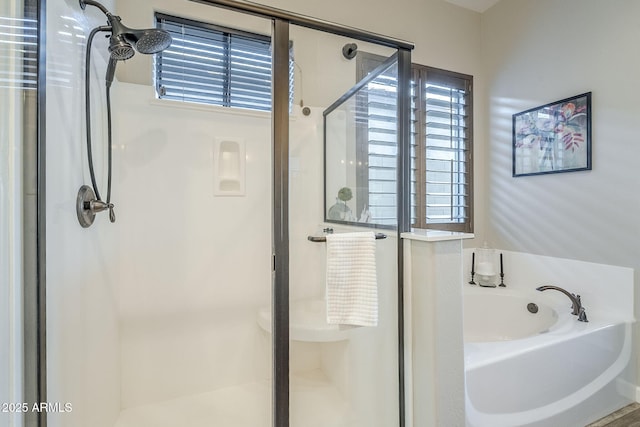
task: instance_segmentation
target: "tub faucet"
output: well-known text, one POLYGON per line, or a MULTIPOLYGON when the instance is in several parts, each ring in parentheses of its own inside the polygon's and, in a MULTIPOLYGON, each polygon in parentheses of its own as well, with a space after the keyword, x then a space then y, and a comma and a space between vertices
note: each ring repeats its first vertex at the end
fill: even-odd
POLYGON ((580 295, 576 295, 572 293, 570 293, 564 289, 556 286, 550 285, 541 286, 535 289, 539 291, 555 290, 560 292, 564 294, 571 300, 572 304, 572 314, 578 316, 578 321, 584 322, 588 322, 588 321, 584 307, 582 307, 580 295))

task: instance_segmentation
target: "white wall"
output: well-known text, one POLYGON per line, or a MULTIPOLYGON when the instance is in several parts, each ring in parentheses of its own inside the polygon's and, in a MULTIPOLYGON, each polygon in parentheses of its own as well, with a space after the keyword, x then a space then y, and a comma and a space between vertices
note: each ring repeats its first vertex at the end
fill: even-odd
MULTIPOLYGON (((54 427, 113 426, 119 412, 119 338, 115 298, 115 279, 118 273, 115 262, 119 249, 115 237, 116 229, 103 213, 89 230, 81 228, 76 217, 75 202, 80 185, 89 183, 84 134, 83 69, 86 37, 91 28, 104 24, 104 19, 95 8, 88 7, 85 14, 75 0, 56 0, 47 3, 47 157, 46 162, 47 238, 47 397, 50 402, 71 403, 73 411, 69 413, 48 413, 48 425, 54 427)), ((103 36, 97 36, 92 71, 94 82, 104 78, 106 48, 103 36)), ((95 137, 94 151, 96 155, 98 180, 104 194, 106 190, 104 133, 95 137)), ((94 88, 94 113, 104 103, 103 84, 95 83, 94 88)), ((95 130, 104 127, 104 121, 99 113, 94 118, 95 130)), ((113 6, 112 2, 105 2, 108 8, 113 6)))
POLYGON ((417 240, 406 240, 405 250, 410 266, 410 274, 407 279, 407 292, 411 299, 407 303, 408 335, 406 339, 411 339, 412 350, 410 367, 411 379, 407 382, 412 387, 407 391, 413 395, 408 408, 413 419, 411 425, 418 427, 436 427, 461 426, 465 424, 464 405, 464 356, 462 322, 462 279, 461 275, 462 255, 462 240, 425 242, 417 240))
POLYGON ((635 268, 635 286, 640 286, 640 227, 637 220, 640 209, 640 198, 637 189, 640 184, 636 159, 640 154, 640 147, 636 123, 640 108, 635 95, 636 77, 640 72, 640 57, 636 54, 640 31, 635 18, 640 12, 640 3, 633 0, 613 0, 605 3, 595 0, 532 1, 511 0, 500 2, 482 15, 483 72, 487 77, 485 106, 490 116, 487 128, 488 158, 492 166, 486 172, 485 192, 480 194, 490 202, 486 217, 487 240, 497 248, 635 268), (592 90, 593 134, 593 167, 592 171, 515 178, 511 178, 511 116, 516 112, 592 90))

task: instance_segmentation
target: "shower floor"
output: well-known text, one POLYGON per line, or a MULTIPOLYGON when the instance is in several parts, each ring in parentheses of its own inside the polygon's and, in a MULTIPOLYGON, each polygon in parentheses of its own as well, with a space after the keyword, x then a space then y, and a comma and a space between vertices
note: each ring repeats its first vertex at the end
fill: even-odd
MULTIPOLYGON (((263 381, 234 386, 203 393, 126 409, 122 411, 118 420, 114 427, 208 427, 214 425, 240 427, 271 427, 271 382, 263 381)), ((330 383, 321 371, 316 370, 291 376, 291 401, 290 415, 291 427, 351 427, 359 425, 351 417, 348 405, 337 388, 330 383)))

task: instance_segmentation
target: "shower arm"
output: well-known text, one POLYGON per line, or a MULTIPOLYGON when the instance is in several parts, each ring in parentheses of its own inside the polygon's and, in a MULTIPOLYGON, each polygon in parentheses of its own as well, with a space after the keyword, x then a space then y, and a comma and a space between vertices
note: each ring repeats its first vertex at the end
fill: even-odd
POLYGON ((111 14, 106 8, 105 6, 96 1, 92 0, 79 0, 79 3, 82 10, 85 10, 87 4, 88 5, 94 6, 96 7, 102 11, 105 15, 110 16, 111 14))

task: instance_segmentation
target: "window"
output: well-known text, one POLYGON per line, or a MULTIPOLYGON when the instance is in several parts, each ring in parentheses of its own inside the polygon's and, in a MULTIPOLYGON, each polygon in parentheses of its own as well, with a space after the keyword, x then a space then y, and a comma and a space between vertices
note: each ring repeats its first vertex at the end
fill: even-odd
POLYGON ((415 156, 412 160, 412 225, 417 228, 432 228, 466 232, 472 232, 472 90, 472 76, 413 64, 413 107, 412 152, 415 156))
MULTIPOLYGON (((412 64, 411 171, 411 227, 423 229, 436 229, 465 232, 473 232, 472 175, 472 76, 452 72, 425 66, 412 64)), ((395 163, 395 122, 391 129, 387 119, 395 121, 395 104, 381 101, 379 97, 369 97, 366 101, 368 116, 366 128, 359 136, 366 146, 359 151, 366 153, 367 167, 362 178, 362 185, 368 193, 368 202, 373 217, 379 212, 387 212, 394 216, 385 219, 395 224, 395 212, 391 212, 386 205, 394 205, 396 192, 395 163), (388 115, 380 113, 386 108, 388 115)), ((360 53, 358 70, 360 79, 383 61, 377 56, 360 53)))
MULTIPOLYGON (((156 13, 157 27, 169 32, 173 38, 173 43, 168 49, 156 55, 155 72, 155 81, 157 93, 160 98, 266 111, 271 111, 271 41, 269 36, 260 35, 171 16, 156 13)), ((290 79, 292 88, 293 76, 293 60, 290 60, 290 79)), ((290 89, 290 101, 294 93, 290 89)))

